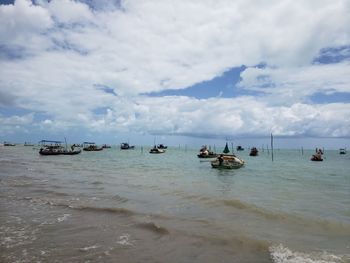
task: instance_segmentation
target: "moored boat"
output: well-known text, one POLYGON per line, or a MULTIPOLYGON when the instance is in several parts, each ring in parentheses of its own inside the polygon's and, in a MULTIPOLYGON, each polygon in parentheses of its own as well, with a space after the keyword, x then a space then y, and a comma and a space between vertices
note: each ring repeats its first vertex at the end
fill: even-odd
POLYGON ((316 147, 316 153, 313 155, 312 156, 310 159, 312 161, 323 161, 323 156, 322 158, 323 154, 323 151, 321 149, 317 149, 316 147))
POLYGON ((343 155, 346 154, 346 148, 343 148, 339 149, 339 154, 343 155))
POLYGON ((163 149, 159 149, 155 144, 154 147, 151 149, 150 149, 149 153, 154 154, 158 154, 165 153, 165 150, 163 149))
POLYGON ((239 151, 244 151, 244 148, 243 147, 239 145, 239 146, 236 147, 236 150, 239 151))
POLYGON ((129 143, 123 142, 125 143, 121 143, 120 148, 122 150, 134 149, 136 147, 134 146, 129 145, 129 143))
POLYGON ((83 150, 86 151, 99 151, 103 150, 103 147, 99 147, 93 142, 84 142, 83 145, 83 150))
POLYGON ((162 144, 158 144, 157 147, 159 149, 167 149, 168 147, 162 144))
POLYGON ((252 156, 257 156, 258 154, 258 149, 255 147, 253 147, 253 149, 252 147, 249 155, 252 156))
POLYGON ((219 155, 215 153, 209 149, 208 149, 206 145, 204 145, 200 150, 198 155, 196 156, 199 158, 215 158, 219 155))
POLYGON ((74 149, 74 146, 71 146, 71 150, 69 150, 62 146, 62 142, 60 141, 53 141, 43 140, 39 142, 41 145, 39 152, 40 155, 47 155, 45 156, 52 155, 75 155, 80 153, 81 151, 81 149, 74 149))
POLYGON ((7 146, 16 146, 16 144, 8 142, 4 142, 4 144, 2 145, 7 146))
POLYGON ((102 148, 106 149, 107 148, 111 148, 111 146, 106 144, 104 144, 103 143, 102 148))
POLYGON ((214 168, 225 169, 237 169, 242 167, 245 163, 245 161, 241 159, 234 155, 222 154, 217 158, 217 159, 211 162, 211 166, 214 168))

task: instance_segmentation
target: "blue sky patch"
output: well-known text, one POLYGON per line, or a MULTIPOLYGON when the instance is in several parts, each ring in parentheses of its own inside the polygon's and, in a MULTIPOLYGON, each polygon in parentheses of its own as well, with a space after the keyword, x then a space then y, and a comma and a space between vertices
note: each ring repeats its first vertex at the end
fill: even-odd
POLYGON ((211 80, 201 82, 189 87, 182 89, 177 90, 173 89, 166 90, 159 92, 154 92, 143 94, 151 97, 174 96, 184 96, 193 97, 199 99, 205 99, 215 97, 230 98, 242 96, 246 96, 253 95, 255 96, 260 95, 255 91, 250 91, 239 88, 235 85, 240 81, 240 74, 247 68, 244 66, 232 68, 227 71, 220 76, 216 77, 211 80))
POLYGON ((334 93, 329 94, 321 93, 316 93, 312 95, 309 99, 311 100, 311 102, 319 104, 334 103, 349 103, 350 101, 350 92, 336 92, 334 93))
POLYGON ((337 47, 327 48, 321 49, 318 56, 314 59, 313 63, 317 64, 318 63, 323 64, 327 64, 338 63, 346 60, 350 60, 350 46, 340 46, 342 47, 337 47))

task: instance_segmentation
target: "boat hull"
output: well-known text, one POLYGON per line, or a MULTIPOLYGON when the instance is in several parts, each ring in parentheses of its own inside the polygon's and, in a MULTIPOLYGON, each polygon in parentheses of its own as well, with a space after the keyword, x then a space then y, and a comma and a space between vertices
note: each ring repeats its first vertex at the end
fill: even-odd
POLYGON ((238 169, 244 166, 245 162, 241 159, 235 156, 231 155, 224 155, 211 162, 211 164, 212 168, 223 169, 238 169), (220 161, 220 158, 222 158, 222 161, 220 161))
POLYGON ((75 155, 81 153, 81 150, 71 151, 50 151, 40 150, 39 153, 41 155, 47 156, 56 155, 75 155))

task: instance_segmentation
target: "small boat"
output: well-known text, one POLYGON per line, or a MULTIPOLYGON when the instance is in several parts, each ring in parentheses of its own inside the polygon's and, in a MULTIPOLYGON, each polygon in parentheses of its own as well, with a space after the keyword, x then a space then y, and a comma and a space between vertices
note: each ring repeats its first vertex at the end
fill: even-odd
POLYGON ((60 144, 63 143, 59 141, 55 141, 41 140, 43 141, 39 142, 41 145, 39 152, 40 155, 75 155, 80 153, 81 151, 81 149, 74 150, 74 146, 72 145, 70 150, 67 149, 60 144))
POLYGON ((106 149, 107 148, 111 148, 111 146, 106 144, 104 144, 103 143, 102 148, 106 149))
POLYGON ((159 149, 155 144, 154 147, 151 149, 150 149, 149 153, 154 154, 158 154, 165 153, 165 150, 163 149, 159 149))
POLYGON ((198 155, 196 156, 199 158, 215 158, 219 155, 213 152, 209 150, 205 144, 200 150, 198 155))
POLYGON ((60 146, 61 147, 53 146, 47 146, 43 148, 42 147, 39 151, 39 154, 44 155, 75 155, 81 153, 81 149, 75 150, 66 150, 64 147, 60 146))
POLYGON ((5 141, 3 145, 6 146, 16 146, 14 143, 6 142, 5 141))
POLYGON ((236 149, 238 151, 244 151, 244 148, 241 146, 237 146, 236 149))
POLYGON ((217 159, 211 162, 211 164, 212 168, 227 169, 238 169, 242 167, 245 163, 245 161, 241 159, 234 155, 222 154, 217 158, 217 159))
POLYGON ((157 147, 159 149, 167 149, 168 147, 162 144, 158 144, 157 147))
POLYGON ((257 156, 258 154, 258 149, 255 147, 253 147, 253 149, 252 147, 249 155, 252 156, 257 156))
POLYGON ((346 154, 346 149, 345 148, 341 148, 339 151, 339 154, 343 155, 346 154))
POLYGON ((93 142, 84 142, 83 145, 83 150, 86 151, 99 151, 103 150, 103 147, 99 147, 93 142))
POLYGON ((312 161, 323 161, 322 154, 323 156, 323 151, 321 149, 317 149, 316 147, 316 153, 313 155, 312 156, 310 159, 312 161))
POLYGON ((133 149, 136 147, 134 146, 129 145, 129 143, 124 143, 126 142, 122 143, 121 142, 120 149, 123 150, 133 149))
POLYGON ((312 155, 311 159, 309 160, 314 161, 323 161, 323 158, 320 156, 316 155, 312 155))

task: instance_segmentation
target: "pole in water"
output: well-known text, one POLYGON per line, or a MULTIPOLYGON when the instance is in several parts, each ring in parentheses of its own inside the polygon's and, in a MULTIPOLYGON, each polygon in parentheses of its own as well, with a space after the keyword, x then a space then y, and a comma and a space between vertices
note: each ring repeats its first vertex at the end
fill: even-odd
POLYGON ((301 148, 301 152, 303 156, 304 155, 304 151, 302 146, 301 148))
POLYGON ((272 163, 274 161, 273 150, 273 136, 271 132, 271 151, 272 163))

